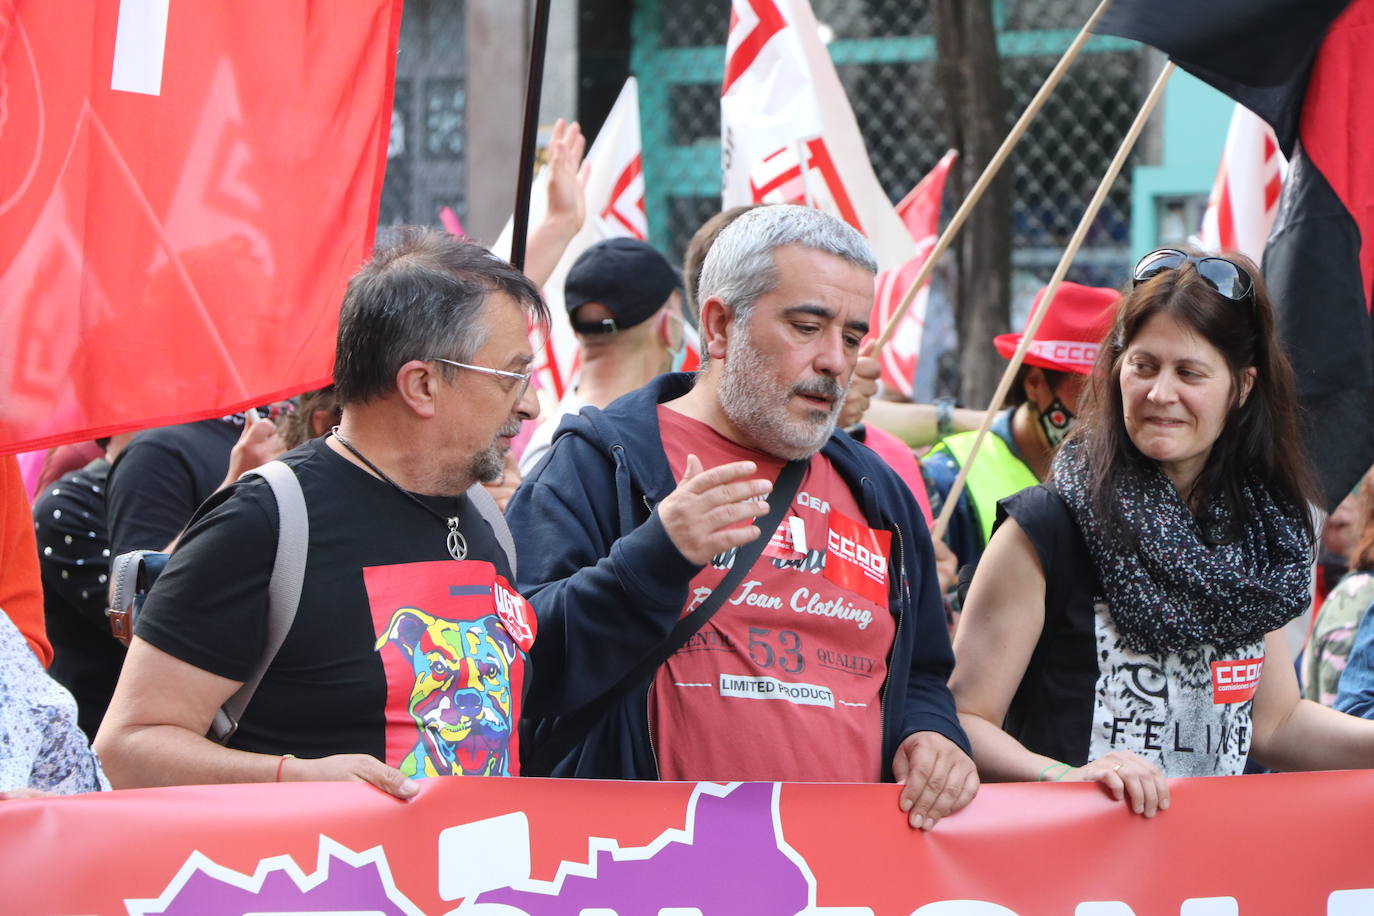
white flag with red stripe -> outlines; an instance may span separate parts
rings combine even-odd
[[[546,409],[558,401],[573,383],[579,367],[579,347],[564,306],[563,287],[569,267],[592,244],[613,237],[647,238],[648,226],[644,202],[645,193],[637,87],[636,79],[630,76],[586,156],[590,166],[586,189],[586,222],[567,247],[543,289],[552,317],[548,340],[537,340],[535,379]],[[543,170],[534,180],[531,195],[529,225],[536,226],[546,213],[548,174]],[[509,252],[513,224],[509,221],[492,250],[504,256]]]
[[[877,278],[871,336],[878,336],[890,320],[935,244],[944,189],[948,174],[959,153],[951,149],[897,206],[897,211],[916,245],[916,255],[901,266],[881,272]],[[928,280],[913,300],[897,329],[880,355],[883,386],[911,399],[913,394],[913,381],[919,360],[929,293]]]
[[[1237,104],[1230,124],[1220,165],[1203,220],[1199,239],[1203,247],[1211,251],[1239,251],[1259,264],[1277,209],[1282,182],[1287,165],[1269,125],[1243,106]]]
[[[813,206],[846,220],[867,237],[882,268],[900,265],[912,256],[912,241],[875,176],[855,118],[830,59],[818,36],[816,21],[808,0],[733,0],[722,89],[722,207],[754,203],[795,203]]]

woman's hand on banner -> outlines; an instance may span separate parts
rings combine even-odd
[[[1166,810],[1170,804],[1169,786],[1163,772],[1152,763],[1126,750],[1118,750],[1107,754],[1065,774],[1061,781],[1097,781],[1118,801],[1126,801],[1134,813],[1152,817],[1159,811]]]

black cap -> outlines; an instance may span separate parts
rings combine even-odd
[[[601,241],[591,246],[578,257],[567,274],[564,291],[566,308],[571,318],[579,307],[590,302],[602,304],[613,314],[613,319],[591,322],[572,322],[573,329],[582,334],[608,333],[632,327],[648,319],[661,309],[671,293],[683,285],[678,271],[650,244],[633,238],[621,237]]]

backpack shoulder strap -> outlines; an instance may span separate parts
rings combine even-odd
[[[262,656],[250,676],[216,714],[209,736],[223,744],[234,734],[241,717],[294,622],[302,589],[309,543],[309,524],[306,506],[298,478],[292,469],[281,461],[271,461],[248,473],[263,477],[271,488],[277,503],[279,520],[277,547],[269,588],[269,606],[267,636]]]
[[[516,565],[516,549],[508,525],[500,508],[490,494],[482,484],[476,483],[468,489],[467,496],[482,518],[488,522],[499,544],[506,555],[510,569],[513,583],[517,572]]]

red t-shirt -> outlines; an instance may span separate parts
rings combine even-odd
[[[651,730],[663,780],[822,781],[879,781],[881,773],[881,699],[895,628],[886,597],[890,532],[870,530],[854,497],[827,458],[814,455],[791,506],[764,552],[730,598],[657,673],[649,701]],[[732,443],[705,424],[660,405],[661,437],[675,478],[681,478],[689,454],[696,454],[705,468],[739,460],[755,461],[759,476],[776,479],[784,461]],[[728,554],[715,557],[692,581],[684,616],[704,600],[728,571]]]

